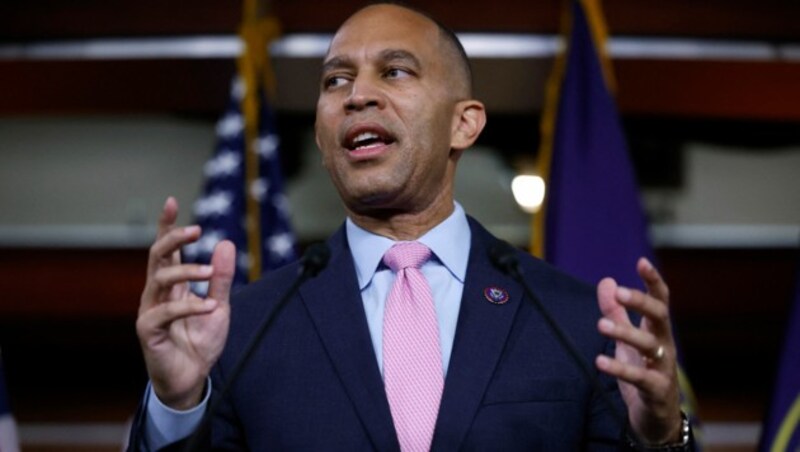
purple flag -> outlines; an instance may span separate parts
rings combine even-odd
[[[561,85],[553,136],[545,212],[544,253],[546,260],[569,273],[592,284],[607,276],[612,276],[623,286],[643,288],[635,269],[636,261],[641,255],[652,259],[653,254],[648,237],[645,218],[638,195],[638,189],[614,99],[609,91],[604,78],[599,52],[593,41],[586,15],[579,1],[574,1],[572,27],[564,76]]]
[[[653,250],[648,236],[646,219],[639,197],[639,191],[615,101],[608,85],[611,76],[610,63],[602,49],[605,43],[605,29],[598,2],[593,0],[572,0],[571,5],[571,24],[566,57],[557,61],[550,83],[542,130],[543,136],[540,158],[543,175],[547,177],[547,192],[543,211],[537,216],[533,250],[555,266],[591,284],[595,284],[604,277],[611,276],[620,284],[629,287],[644,289],[644,285],[636,271],[637,260],[643,255],[655,263]],[[689,380],[679,364],[681,407],[695,427],[696,437],[699,432],[695,401]]]
[[[784,341],[784,346],[781,358],[770,410],[765,422],[759,450],[763,452],[778,451],[795,451],[800,450],[800,264],[797,273],[793,307]]]

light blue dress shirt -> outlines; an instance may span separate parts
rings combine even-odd
[[[417,240],[432,250],[432,257],[420,269],[431,287],[438,322],[444,372],[446,374],[452,349],[463,289],[469,254],[471,239],[471,234],[465,213],[460,205],[456,203],[454,211],[449,217]],[[383,317],[386,300],[396,276],[382,261],[383,256],[396,242],[391,239],[374,234],[359,227],[348,218],[346,224],[346,230],[350,249],[354,259],[359,286],[376,359],[382,374],[382,343]]]
[[[431,286],[439,328],[443,369],[446,375],[451,354],[467,268],[471,241],[471,233],[465,212],[458,203],[454,203],[454,210],[449,217],[417,240],[432,250],[431,259],[422,266],[421,270]],[[354,262],[365,313],[376,359],[382,375],[382,335],[385,303],[396,275],[382,262],[383,254],[397,242],[370,232],[358,226],[348,218],[346,222],[346,234]],[[152,449],[157,449],[187,436],[194,430],[201,420],[209,399],[211,382],[209,381],[207,394],[199,406],[187,411],[177,411],[163,405],[148,385],[146,396],[148,400],[145,440]]]

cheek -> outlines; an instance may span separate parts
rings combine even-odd
[[[335,180],[339,179],[339,164],[330,151],[322,151],[321,162],[322,166],[326,171],[331,179]]]
[[[324,151],[320,151],[321,163],[323,167],[324,168],[329,171],[330,167],[330,166],[327,155]]]
[[[340,119],[336,113],[336,110],[328,103],[318,103],[315,119],[315,127],[318,139],[331,140],[335,135]]]
[[[327,164],[326,162],[331,159],[332,154],[334,153],[338,146],[338,141],[334,130],[324,126],[320,127],[318,126],[316,130],[316,143],[323,160],[323,164]]]

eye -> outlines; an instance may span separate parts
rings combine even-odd
[[[385,72],[385,77],[392,79],[404,78],[412,75],[411,71],[403,68],[395,67],[390,67]]]
[[[328,75],[323,80],[323,88],[328,89],[339,87],[347,82],[347,78],[341,75]]]

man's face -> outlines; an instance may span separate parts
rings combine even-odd
[[[456,89],[449,56],[435,24],[420,15],[396,6],[383,5],[366,8],[349,19],[334,37],[323,67],[316,119],[316,139],[323,156],[323,162],[348,209],[359,214],[387,210],[408,213],[422,211],[437,202],[452,202],[452,187],[457,153],[451,155],[451,141],[457,121],[456,106],[460,90]]]

